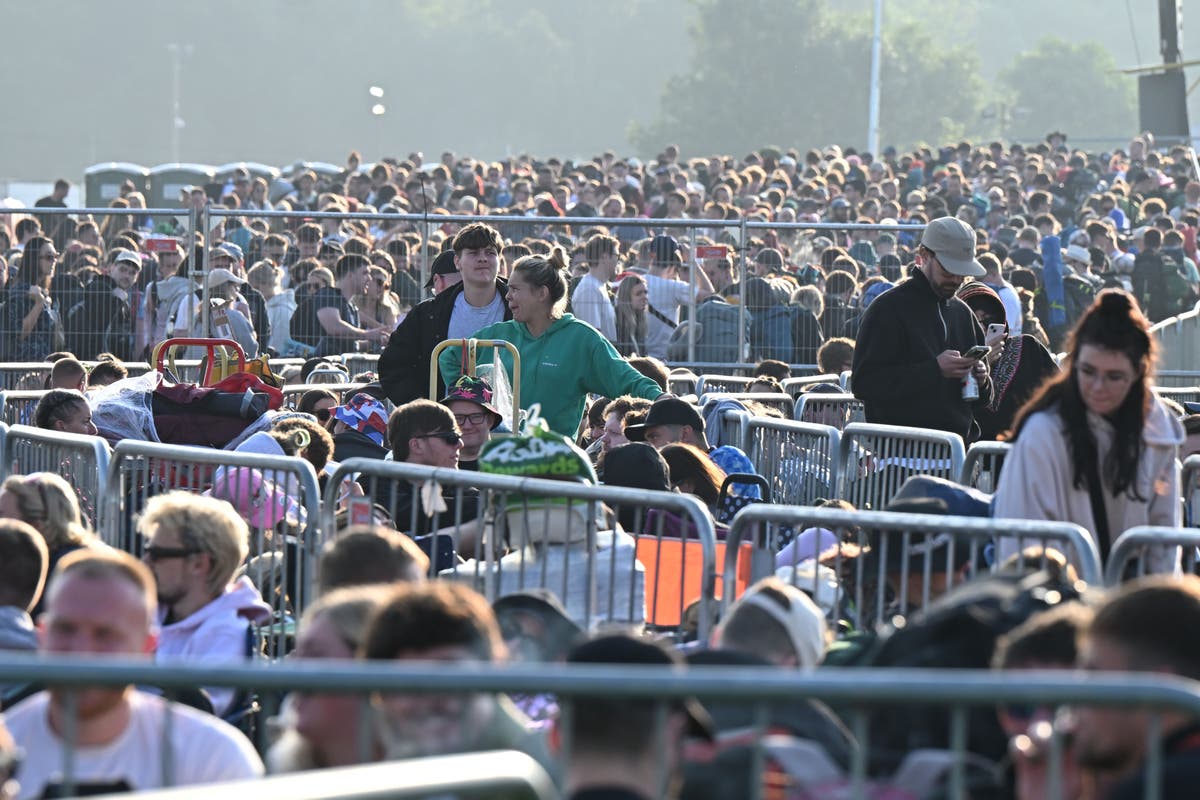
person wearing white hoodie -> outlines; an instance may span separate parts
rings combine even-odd
[[[244,660],[250,656],[250,625],[267,620],[272,612],[252,582],[245,575],[236,578],[248,553],[248,526],[228,502],[178,491],[151,498],[139,523],[139,532],[147,539],[143,557],[153,573],[157,586],[160,630],[156,654],[157,661],[180,660],[208,663]],[[229,713],[236,694],[233,689],[205,687],[217,715]]]

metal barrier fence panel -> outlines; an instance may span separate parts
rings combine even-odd
[[[654,728],[645,740],[661,786],[670,781],[666,765],[674,761],[662,726],[667,714],[685,701],[698,701],[712,710],[735,709],[752,722],[739,732],[749,751],[750,768],[734,775],[747,783],[730,796],[754,798],[790,790],[778,796],[897,796],[895,762],[915,749],[939,759],[932,786],[902,792],[902,796],[1003,796],[1006,735],[998,727],[996,707],[1025,706],[1043,709],[1054,720],[1059,709],[1124,709],[1145,714],[1144,798],[1162,796],[1164,715],[1190,719],[1200,716],[1200,697],[1193,683],[1173,675],[1055,671],[998,672],[985,670],[829,669],[807,672],[769,667],[691,667],[683,671],[644,665],[537,664],[463,664],[459,663],[292,661],[265,670],[233,665],[210,668],[74,658],[29,659],[9,654],[0,659],[0,683],[34,682],[54,686],[68,708],[75,693],[86,687],[143,685],[175,690],[202,684],[249,689],[275,694],[294,691],[316,696],[342,694],[359,695],[364,718],[387,720],[389,698],[406,699],[424,695],[493,697],[500,693],[554,696],[560,708],[560,747],[552,768],[572,763],[574,711],[582,701],[621,703],[653,711]],[[328,782],[340,783],[347,798],[439,796],[484,772],[504,779],[518,770],[527,775],[525,761],[505,754],[492,769],[474,769],[481,755],[456,757],[460,768],[432,770],[431,784],[415,795],[403,793],[432,761],[410,761],[292,776],[312,780],[310,788],[277,778],[147,795],[191,800],[217,795],[242,800],[327,799]],[[770,737],[774,708],[812,708],[811,700],[831,704],[845,721],[843,762],[814,782],[788,757],[797,740]],[[1069,729],[1054,723],[1045,732],[1044,797],[1061,797]],[[685,747],[682,776],[696,781],[692,767],[712,764],[712,747]],[[75,724],[66,724],[62,782],[75,783]],[[171,748],[156,746],[146,757],[162,761],[160,774],[171,776]],[[362,780],[333,780],[353,774]],[[380,773],[390,771],[390,786]]]
[[[719,436],[710,438],[710,445],[720,446],[725,445],[735,446],[744,451],[745,435],[748,421],[755,417],[748,412],[737,410],[722,411]]]
[[[364,384],[322,383],[307,383],[305,384],[292,384],[286,385],[281,389],[284,399],[284,407],[290,409],[296,409],[303,395],[309,391],[316,390],[332,392],[338,400],[339,404],[346,402],[353,393],[363,388]]]
[[[871,629],[897,615],[906,617],[970,576],[999,568],[997,539],[1003,538],[1017,541],[1017,566],[1022,566],[1027,548],[1054,548],[1075,564],[1082,580],[1099,587],[1103,576],[1099,552],[1090,534],[1072,523],[963,517],[756,504],[744,507],[733,520],[725,551],[722,614],[737,600],[739,586],[730,580],[746,569],[743,548],[748,542],[752,546],[750,583],[774,573],[808,593],[835,620],[846,619],[857,629]],[[816,532],[800,536],[811,528]]]
[[[16,390],[22,391],[39,390],[44,390],[45,384],[53,365],[48,362],[1,362],[0,367],[0,388],[7,391]]]
[[[10,351],[30,360],[42,359],[54,351],[65,350],[87,361],[107,351],[126,363],[145,357],[148,348],[171,327],[189,329],[195,312],[195,302],[185,302],[189,287],[199,287],[204,265],[192,263],[190,276],[167,274],[172,265],[177,273],[181,256],[188,252],[196,231],[194,216],[187,210],[155,208],[62,209],[38,208],[35,215],[63,254],[56,268],[60,274],[75,274],[82,266],[97,269],[103,274],[86,283],[57,282],[29,334],[5,333],[20,338],[10,343]],[[109,252],[96,263],[67,252],[66,241],[73,239],[76,226],[85,221],[96,223]],[[129,229],[142,238],[132,257],[115,264],[106,260],[115,257],[118,236]],[[174,260],[163,266],[168,251]]]
[[[311,464],[300,458],[124,440],[117,445],[111,457],[107,479],[108,491],[101,509],[100,533],[106,544],[139,556],[144,545],[136,521],[150,498],[177,489],[195,493],[208,492],[231,503],[250,527],[250,555],[245,571],[274,612],[271,624],[260,629],[266,655],[273,657],[285,655],[292,625],[309,601],[314,573],[321,501],[317,477]]]
[[[1200,370],[1160,370],[1155,373],[1155,386],[1166,388],[1175,387],[1193,387],[1200,386]]]
[[[412,536],[431,555],[431,576],[465,582],[492,600],[515,591],[537,587],[557,593],[574,620],[588,629],[600,623],[645,624],[658,629],[673,630],[694,623],[696,634],[703,639],[711,629],[718,549],[710,514],[694,497],[682,494],[432,468],[380,460],[354,458],[341,463],[326,485],[322,527],[327,539],[339,531],[338,502],[342,481],[353,476],[366,495],[349,501],[343,516],[344,522],[368,521],[376,504],[399,530]],[[699,601],[693,623],[689,622],[689,607]]]
[[[1005,442],[989,442],[974,442],[967,450],[964,462],[960,483],[991,494],[997,489],[1001,469],[1005,458],[1012,448],[1012,444]]]
[[[35,409],[42,397],[46,394],[48,390],[0,390],[0,420],[10,425],[26,425],[33,426],[35,422]]]
[[[827,374],[816,374],[803,376],[786,378],[782,383],[783,390],[798,401],[799,396],[810,386],[821,383],[826,383],[839,384],[839,379],[837,375]]]
[[[1191,402],[1200,402],[1200,386],[1194,385],[1189,386],[1155,386],[1154,391],[1158,397],[1170,399],[1178,403]]]
[[[754,465],[755,471],[770,482],[772,502],[787,505],[807,505],[836,496],[838,477],[839,431],[830,426],[750,416],[745,422],[744,450]]]
[[[91,527],[98,527],[100,509],[106,495],[110,452],[107,444],[102,438],[40,429],[24,425],[14,425],[8,429],[2,451],[4,468],[8,474],[26,475],[37,472],[51,472],[63,478],[74,488],[78,498],[81,512]]]
[[[831,426],[843,431],[848,423],[865,422],[865,407],[862,401],[850,394],[803,393],[797,398],[793,417],[798,421]]]
[[[1139,526],[1125,530],[1113,544],[1105,568],[1105,584],[1111,587],[1119,585],[1122,581],[1162,571],[1154,568],[1151,562],[1167,563],[1176,561],[1170,549],[1180,548],[1180,565],[1185,574],[1197,574],[1200,570],[1200,531],[1192,529],[1181,529],[1151,526]]]
[[[956,481],[961,476],[965,455],[962,439],[955,434],[915,428],[864,423],[849,423],[842,432],[840,446],[839,473],[841,484],[839,498],[846,500],[860,510],[884,508],[906,479],[917,474],[933,475]]]
[[[1185,514],[1184,524],[1189,527],[1200,527],[1200,455],[1191,455],[1184,460],[1181,475],[1180,495],[1184,502]]]
[[[733,393],[710,392],[700,396],[699,405],[702,409],[708,402],[726,399],[736,400],[744,403],[748,401],[779,412],[785,418],[791,418],[794,412],[794,402],[791,396],[785,393]]]
[[[707,394],[720,393],[725,394],[743,392],[754,382],[754,378],[747,376],[742,376],[718,374],[702,374],[696,382],[696,393],[700,396]]]
[[[669,374],[668,383],[668,391],[677,396],[682,396],[695,394],[698,381],[698,377],[696,374],[684,369],[675,369]]]

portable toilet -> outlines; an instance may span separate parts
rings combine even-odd
[[[91,166],[85,170],[85,203],[88,208],[107,208],[112,200],[120,196],[120,188],[127,180],[132,182],[136,190],[146,194],[148,190],[150,171],[145,167],[135,164],[123,162],[108,162]]]
[[[184,207],[182,192],[193,185],[203,188],[214,181],[215,169],[208,165],[179,163],[157,165],[149,170],[150,193],[147,199],[147,206],[153,208],[179,208]]]
[[[280,170],[272,166],[256,162],[233,162],[216,167],[215,177],[216,183],[227,184],[238,169],[244,169],[250,174],[251,178],[261,177],[265,179],[269,187],[280,177]]]

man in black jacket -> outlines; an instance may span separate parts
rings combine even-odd
[[[465,338],[487,325],[511,319],[505,296],[508,284],[499,277],[499,257],[503,242],[498,232],[486,224],[474,223],[463,228],[454,239],[455,262],[462,277],[462,282],[419,304],[408,314],[392,334],[379,362],[380,381],[389,399],[397,406],[428,396],[432,350],[437,344],[449,338]],[[439,373],[435,399],[440,399],[446,391]]]
[[[93,279],[83,291],[81,300],[67,312],[65,324],[68,335],[67,346],[82,359],[89,359],[102,352],[109,352],[122,360],[132,360],[134,353],[134,316],[131,310],[130,297],[141,270],[142,260],[139,254],[124,248],[113,250],[104,273]]]
[[[973,402],[988,403],[993,393],[985,359],[968,359],[962,354],[984,342],[984,332],[970,308],[954,295],[965,277],[980,277],[986,272],[975,258],[975,233],[967,224],[951,216],[933,220],[924,230],[917,255],[917,268],[906,281],[879,296],[864,313],[854,353],[852,384],[854,394],[864,402],[867,422],[942,430],[959,434],[968,443],[977,439],[980,431],[973,418]],[[980,389],[976,402],[963,399],[963,383],[968,374],[974,375]]]

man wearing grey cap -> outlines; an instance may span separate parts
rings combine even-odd
[[[141,254],[119,247],[111,251],[104,271],[85,287],[82,299],[66,311],[64,326],[67,332],[67,346],[81,358],[90,358],[102,352],[109,352],[122,360],[132,360],[134,353],[134,316],[131,310],[130,298],[142,266]]]
[[[984,344],[984,331],[968,306],[954,295],[967,277],[983,277],[985,270],[975,257],[976,233],[965,223],[953,217],[941,217],[930,222],[923,232],[916,256],[916,267],[907,280],[877,298],[864,313],[854,353],[852,387],[854,394],[864,402],[867,422],[942,430],[959,434],[968,443],[977,439],[980,431],[973,418],[973,404],[990,402],[992,388],[985,359],[968,357],[967,351]],[[970,376],[979,388],[977,400],[964,392]]]

